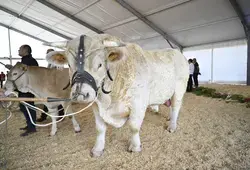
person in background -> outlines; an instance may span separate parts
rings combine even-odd
[[[30,46],[28,45],[22,45],[19,49],[19,56],[21,56],[21,63],[30,66],[38,66],[38,62],[32,57],[32,50]],[[27,111],[24,105],[20,103],[19,106],[22,113],[23,111],[23,113],[25,117],[27,126],[23,128],[20,128],[20,130],[25,130],[25,132],[19,135],[22,136],[26,136],[32,133],[36,132],[36,128],[35,125],[33,125],[31,121]],[[18,92],[18,97],[32,98],[36,97],[31,93],[23,93],[19,91]],[[36,123],[36,111],[33,110],[29,108],[29,111],[31,115],[31,117],[34,123]],[[34,102],[26,102],[28,103],[33,106],[34,106]]]
[[[194,66],[192,59],[190,59],[188,60],[189,66],[189,77],[187,87],[187,92],[191,92],[193,87],[192,88],[193,84],[193,80]]]
[[[45,113],[41,113],[41,115],[39,119],[37,119],[37,122],[42,122],[47,119],[47,115]],[[65,115],[64,114],[64,110],[62,105],[59,105],[58,108],[59,112],[59,116]],[[48,64],[47,68],[55,68],[57,67],[50,64]],[[43,110],[44,112],[48,112],[48,108],[44,105],[44,109]],[[55,51],[52,49],[48,49],[46,53],[47,54],[50,52]],[[60,120],[60,118],[57,118],[57,120]]]
[[[198,80],[198,75],[201,75],[200,72],[199,64],[198,63],[196,59],[197,58],[193,58],[194,69],[193,78],[195,86],[195,88],[198,88],[199,85]]]
[[[2,72],[1,71],[0,78],[1,84],[1,88],[3,88],[3,83],[5,80],[5,74]]]

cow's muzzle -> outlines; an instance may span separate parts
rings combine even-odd
[[[73,74],[71,87],[77,83],[80,84],[87,84],[91,86],[94,90],[96,92],[96,96],[98,91],[98,90],[95,80],[92,75],[87,72],[88,71],[84,71],[82,72],[76,72]]]

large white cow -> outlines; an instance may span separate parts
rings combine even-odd
[[[42,67],[32,66],[28,66],[18,62],[10,71],[8,74],[8,79],[4,85],[5,91],[14,91],[16,87],[20,92],[29,92],[33,93],[36,97],[43,98],[49,97],[62,98],[70,98],[70,88],[63,90],[69,82],[69,70],[66,68],[58,70],[54,68],[52,69]],[[57,115],[58,111],[58,105],[62,104],[62,105],[65,110],[68,106],[67,112],[72,113],[72,108],[71,103],[62,101],[60,102],[40,102],[47,106],[49,111],[53,116]],[[56,118],[52,116],[52,128],[50,134],[52,136],[56,134],[57,129],[56,122]],[[72,121],[75,132],[80,132],[80,127],[76,120],[74,116],[71,117]]]
[[[178,114],[181,107],[183,97],[186,90],[187,82],[189,74],[188,63],[185,57],[178,50],[172,49],[168,49],[161,51],[145,51],[139,46],[135,44],[122,42],[119,38],[105,34],[101,34],[94,37],[82,36],[67,42],[58,42],[46,44],[46,45],[58,47],[65,50],[58,52],[53,52],[47,55],[47,61],[55,65],[69,64],[70,68],[71,86],[71,96],[75,101],[87,103],[91,102],[97,98],[93,106],[93,110],[95,117],[97,133],[96,143],[91,152],[93,156],[98,156],[102,155],[104,149],[105,141],[106,123],[112,125],[117,128],[123,126],[126,121],[129,123],[132,134],[128,150],[136,152],[141,151],[141,144],[139,135],[139,131],[145,115],[146,107],[151,106],[157,110],[158,105],[163,104],[170,99],[172,103],[170,115],[170,123],[168,129],[171,133],[176,130]]]

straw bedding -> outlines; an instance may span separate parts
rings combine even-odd
[[[76,117],[81,127],[82,133],[75,134],[73,129],[71,120],[67,118],[62,122],[58,124],[58,131],[56,136],[50,137],[49,135],[50,127],[41,128],[37,128],[38,132],[23,138],[18,135],[22,132],[18,128],[25,126],[23,115],[19,111],[15,111],[12,117],[8,122],[7,155],[7,165],[8,169],[51,169],[62,170],[75,169],[92,169],[90,170],[101,169],[105,170],[126,169],[134,170],[143,169],[246,169],[250,169],[250,109],[241,104],[235,103],[227,103],[215,99],[202,97],[187,93],[179,116],[177,131],[171,134],[166,131],[167,122],[169,109],[165,106],[161,106],[158,114],[154,113],[148,109],[141,131],[142,153],[131,153],[127,152],[127,144],[130,134],[128,126],[116,129],[109,126],[106,137],[106,144],[105,151],[102,157],[98,158],[91,158],[89,153],[94,144],[96,135],[95,128],[94,117],[91,110],[87,110],[77,115]],[[245,86],[221,85],[214,84],[205,86],[212,87],[224,92],[232,92],[242,94],[250,94],[250,88]],[[4,125],[0,125],[1,132],[0,137],[0,155],[2,160],[4,145],[4,139],[2,135],[4,132]],[[0,117],[0,121],[4,119],[4,110],[1,108]],[[79,105],[74,105],[75,112],[84,106]]]

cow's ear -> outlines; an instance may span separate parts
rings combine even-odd
[[[48,62],[49,63],[55,66],[62,66],[68,63],[68,61],[64,51],[51,51],[53,52],[49,52],[46,57],[46,59]]]
[[[28,67],[27,65],[20,62],[17,62],[15,66],[15,67],[19,68],[24,71],[27,71]]]
[[[118,46],[118,48],[111,50],[108,55],[108,61],[111,62],[116,62],[120,61],[125,60],[127,56],[124,49],[123,48],[119,48]]]
[[[23,64],[22,63],[21,68],[23,71],[27,71],[28,67],[27,65]]]

